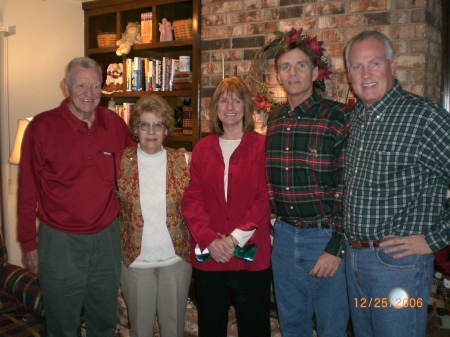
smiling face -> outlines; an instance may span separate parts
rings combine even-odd
[[[101,95],[101,82],[102,80],[98,71],[96,68],[85,68],[79,65],[75,65],[72,70],[69,78],[62,81],[69,97],[69,101],[68,106],[74,115],[81,119],[86,119],[87,115],[94,116],[95,114],[95,110],[100,101]]]
[[[148,154],[155,154],[162,150],[162,144],[166,135],[167,135],[167,130],[165,126],[160,131],[156,131],[155,128],[154,123],[157,122],[164,124],[163,118],[158,116],[152,112],[143,112],[139,118],[139,122],[146,126],[148,129],[143,131],[139,126],[136,131],[138,136],[140,146],[142,150]]]
[[[318,78],[318,68],[313,66],[307,55],[301,50],[296,48],[282,55],[278,60],[277,69],[278,69],[277,78],[285,91],[291,107],[292,108],[296,107],[313,94],[313,82]]]
[[[218,101],[218,118],[222,123],[224,130],[228,130],[236,128],[242,130],[243,126],[244,110],[244,101],[237,97],[235,93],[224,92],[220,97]]]
[[[348,73],[352,87],[356,95],[361,101],[364,107],[368,108],[383,97],[394,85],[395,65],[395,60],[387,58],[385,44],[377,38],[370,37],[365,40],[356,42],[350,48],[348,58]]]

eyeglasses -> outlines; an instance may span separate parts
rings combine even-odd
[[[155,122],[151,123],[144,121],[142,121],[137,123],[138,128],[142,131],[147,131],[152,127],[155,132],[159,132],[163,130],[165,126],[165,123],[163,122]]]

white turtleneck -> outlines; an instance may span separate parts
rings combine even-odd
[[[224,177],[224,181],[225,201],[227,201],[228,179],[229,168],[229,164],[231,156],[236,149],[240,145],[241,139],[234,140],[230,140],[219,138],[219,142],[223,157],[225,166]],[[236,228],[231,234],[238,242],[239,246],[243,247],[253,234],[255,230],[246,231]]]
[[[141,253],[137,258],[130,266],[136,268],[146,268],[166,266],[173,264],[182,259],[176,255],[166,224],[166,181],[167,153],[165,148],[153,155],[148,154],[143,151],[138,143],[137,158],[139,175],[140,199],[142,214],[144,221],[144,225],[141,246]]]

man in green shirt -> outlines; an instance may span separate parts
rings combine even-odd
[[[346,49],[346,60],[349,77],[354,91],[359,99],[351,116],[344,175],[344,229],[348,242],[346,249],[346,270],[351,314],[355,336],[411,337],[425,335],[428,299],[433,275],[433,252],[449,245],[450,221],[450,209],[445,209],[446,192],[450,179],[450,114],[436,104],[424,98],[404,91],[395,76],[396,65],[390,40],[383,34],[373,31],[367,31],[359,34],[350,41]]]
[[[342,228],[342,202],[344,149],[347,127],[347,118],[350,108],[344,104],[323,98],[313,87],[319,76],[320,48],[317,53],[304,40],[284,43],[275,58],[278,79],[286,93],[288,101],[269,115],[266,142],[266,167],[272,211],[278,216],[274,226],[274,240],[272,258],[275,294],[282,337],[312,337],[312,316],[316,317],[316,329],[319,336],[328,337],[345,337],[349,312],[345,281],[345,268],[342,258],[344,235]]]

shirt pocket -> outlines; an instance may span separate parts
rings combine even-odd
[[[103,181],[108,184],[114,183],[120,177],[118,177],[120,166],[120,161],[123,153],[116,148],[111,147],[104,150],[98,150],[98,151],[95,157],[96,170],[97,170],[99,178]]]
[[[393,152],[375,151],[369,155],[369,159],[367,169],[372,186],[381,188],[390,189],[395,187],[399,188],[398,184],[402,182],[404,183],[413,176],[412,171],[417,160],[415,156],[407,153]]]

